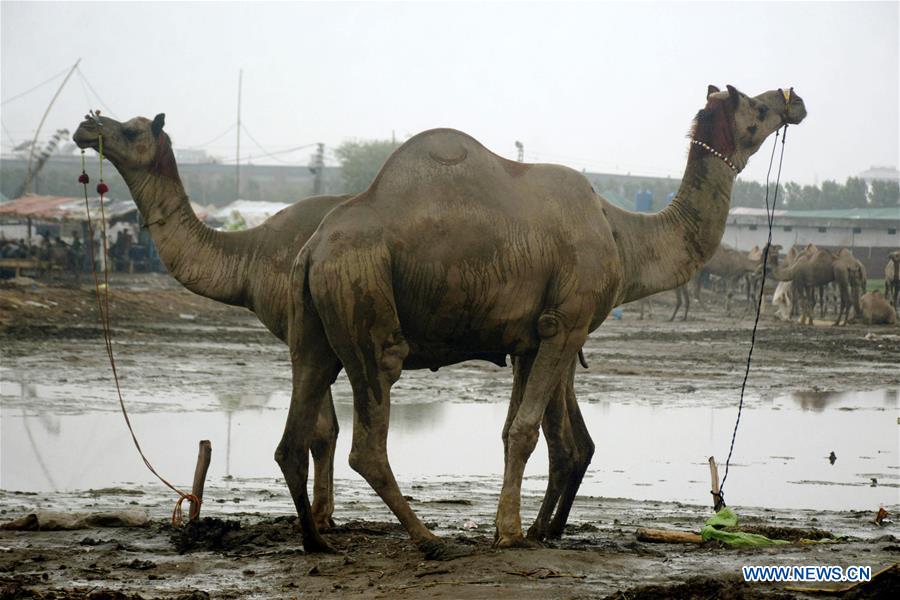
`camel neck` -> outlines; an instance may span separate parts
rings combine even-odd
[[[119,169],[125,179],[158,251],[161,260],[173,277],[191,291],[205,297],[232,305],[249,307],[251,300],[248,294],[251,253],[242,251],[247,245],[247,232],[219,232],[208,227],[199,220],[191,206],[180,179],[146,172],[136,173]]]
[[[629,302],[682,285],[711,257],[720,243],[726,223],[735,175],[732,169],[717,157],[711,155],[689,158],[679,190],[670,205],[659,213],[648,215],[607,207],[607,213],[617,241],[623,276],[619,303]]]

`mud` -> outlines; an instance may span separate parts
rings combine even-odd
[[[681,457],[675,448],[689,439],[655,440],[653,480],[636,463],[598,454],[591,468],[599,480],[632,477],[627,499],[594,493],[610,489],[590,480],[574,505],[567,534],[536,549],[498,551],[491,547],[499,478],[490,471],[476,471],[473,459],[428,470],[426,457],[397,476],[415,511],[437,534],[470,547],[472,555],[446,562],[427,562],[367,485],[346,469],[346,454],[337,456],[335,529],[325,534],[339,553],[309,556],[303,550],[286,487],[270,457],[281,431],[273,425],[250,432],[266,466],[258,472],[241,464],[237,445],[230,470],[223,469],[222,444],[215,445],[202,521],[177,530],[169,524],[174,499],[163,486],[150,482],[129,446],[86,452],[99,474],[67,461],[77,448],[53,448],[55,429],[81,419],[106,418],[92,436],[106,428],[121,428],[98,328],[92,287],[0,286],[0,373],[3,379],[4,440],[0,488],[0,521],[9,521],[40,508],[80,513],[129,508],[145,509],[154,521],[150,528],[96,528],[72,531],[0,531],[0,598],[289,598],[357,596],[383,598],[820,598],[782,584],[743,583],[742,565],[868,565],[875,573],[900,561],[897,524],[875,525],[876,493],[885,493],[891,520],[900,512],[896,428],[884,438],[883,422],[896,422],[900,328],[864,326],[802,328],[763,317],[746,401],[749,410],[799,424],[793,434],[803,442],[787,450],[738,447],[731,498],[742,498],[742,485],[762,489],[760,507],[732,505],[741,517],[741,529],[798,542],[766,549],[733,549],[714,544],[651,544],[636,541],[636,528],[651,527],[698,531],[710,513],[704,455],[690,460],[691,481],[677,482],[685,501],[664,500]],[[155,415],[170,414],[181,420],[232,411],[279,417],[290,382],[286,349],[247,312],[195,297],[164,277],[142,276],[113,280],[111,300],[115,346],[130,408],[146,424]],[[622,320],[611,319],[592,336],[584,351],[591,369],[579,369],[576,390],[591,419],[626,406],[651,417],[657,408],[727,410],[728,422],[715,424],[727,441],[748,345],[751,319],[727,317],[718,305],[695,310],[689,322],[664,322],[674,296],[656,299],[656,320],[637,321],[637,307],[625,307]],[[511,383],[508,369],[473,362],[435,373],[406,373],[396,387],[397,417],[412,429],[434,430],[432,420],[457,414],[430,412],[417,401],[503,408]],[[30,422],[35,448],[45,451],[45,474],[15,475],[16,461],[33,460],[23,447],[6,445]],[[898,597],[897,568],[834,598]],[[546,480],[545,465],[530,473],[523,495],[523,523],[534,519]],[[192,452],[168,462],[188,484],[199,432],[188,440],[166,440]],[[478,413],[463,413],[457,443],[469,441],[484,424]],[[794,488],[833,500],[788,507],[782,499]],[[751,455],[791,472],[780,479],[760,479]],[[127,477],[102,476],[121,453],[133,464]],[[640,442],[650,424],[636,421],[612,424]],[[874,400],[847,399],[845,392],[876,390]],[[816,415],[838,420],[845,429],[823,429]],[[150,439],[174,434],[171,426],[141,432]],[[843,589],[847,584],[803,584],[792,587]],[[347,391],[339,380],[335,399],[346,403]],[[827,542],[807,545],[798,540],[821,538]],[[836,450],[836,466],[827,464],[830,450]],[[752,440],[752,420],[742,435]],[[847,450],[847,439],[862,444]]]

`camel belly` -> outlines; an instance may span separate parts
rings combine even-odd
[[[505,278],[496,270],[492,272],[460,265],[437,269],[428,277],[427,269],[420,266],[411,277],[401,268],[394,272],[394,295],[402,330],[414,354],[432,357],[445,355],[452,358],[460,354],[519,354],[535,350],[538,344],[535,323],[542,310],[547,278],[539,277]]]

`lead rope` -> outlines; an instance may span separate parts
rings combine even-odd
[[[774,156],[778,143],[778,137],[780,132],[776,131],[775,143],[773,147],[766,179],[766,193],[765,198],[768,232],[767,242],[763,252],[762,275],[755,319],[752,331],[750,348],[748,353],[745,372],[742,383],[738,411],[725,467],[725,472],[718,492],[710,491],[714,498],[715,511],[725,507],[724,494],[724,486],[729,472],[729,468],[743,407],[746,385],[748,380],[764,294],[764,289],[766,278],[768,256],[772,241],[774,214],[781,174],[786,136],[787,124],[785,124],[781,139],[781,150],[773,197],[771,207],[769,203],[769,185]]]
[[[109,322],[109,281],[108,248],[105,223],[104,195],[109,189],[103,178],[102,172],[103,158],[103,136],[99,134],[100,180],[97,186],[100,207],[104,258],[104,296],[101,300],[100,285],[93,248],[94,232],[89,203],[87,186],[90,180],[86,172],[84,150],[81,151],[82,173],[77,180],[83,185],[90,245],[89,252],[101,325],[104,337],[106,351],[109,359],[121,410],[135,446],[147,468],[165,485],[180,496],[173,510],[172,521],[173,526],[180,526],[183,522],[182,503],[187,500],[201,506],[201,500],[193,494],[184,492],[173,485],[158,473],[143,452],[130,421],[124,402],[116,367],[111,340],[111,330]]]

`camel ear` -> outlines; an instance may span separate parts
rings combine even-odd
[[[733,107],[735,108],[739,105],[740,93],[737,89],[730,85],[727,85],[726,87],[729,94],[729,99],[731,102]]]
[[[160,112],[154,119],[151,125],[151,130],[155,138],[158,138],[161,133],[165,123],[165,114]]]
[[[720,92],[720,89],[716,86],[711,84],[708,86],[707,97],[707,98],[716,93]]]

